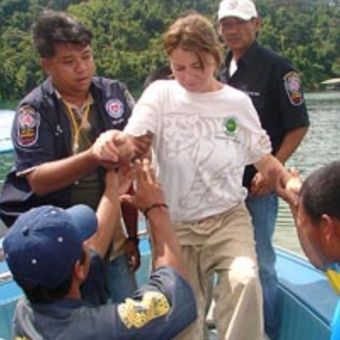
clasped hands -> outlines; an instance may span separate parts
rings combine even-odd
[[[152,134],[148,132],[146,134],[136,137],[129,135],[124,132],[117,130],[109,130],[102,133],[96,140],[91,149],[94,160],[98,162],[101,165],[108,169],[113,169],[123,165],[129,164],[134,159],[146,155],[149,151],[152,140]]]

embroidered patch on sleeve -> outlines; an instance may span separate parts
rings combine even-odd
[[[107,113],[111,118],[115,119],[119,119],[123,116],[124,110],[124,105],[121,100],[117,99],[111,99],[106,102],[105,107]]]
[[[19,109],[19,113],[17,121],[17,125],[18,145],[25,147],[33,145],[37,142],[39,133],[40,115],[35,109],[28,105],[24,105]]]
[[[144,294],[142,301],[138,301],[128,298],[123,303],[118,306],[118,313],[123,324],[129,329],[132,327],[139,328],[144,327],[147,323],[156,318],[162,316],[166,315],[170,310],[170,306],[168,301],[166,297],[162,294],[158,292],[148,292]]]
[[[301,80],[299,74],[296,72],[292,71],[288,73],[283,77],[285,89],[289,99],[290,103],[295,106],[300,106],[304,101],[303,95],[301,89]]]

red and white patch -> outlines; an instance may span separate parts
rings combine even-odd
[[[110,99],[105,105],[106,111],[110,117],[115,118],[113,119],[118,119],[122,117],[124,110],[124,104],[118,99]]]
[[[21,146],[25,147],[34,145],[38,140],[40,120],[40,115],[35,109],[28,105],[23,105],[19,110],[19,112],[16,125],[17,129],[18,143]]]
[[[301,88],[301,80],[299,74],[296,72],[292,71],[288,73],[283,77],[284,83],[284,87],[285,87],[288,98],[291,104],[295,106],[299,106],[304,103],[304,99]]]

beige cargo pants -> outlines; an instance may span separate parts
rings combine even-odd
[[[227,212],[195,222],[175,223],[176,232],[179,238],[184,258],[196,297],[198,310],[198,318],[196,322],[180,334],[176,339],[185,340],[200,340],[208,338],[205,323],[206,314],[212,297],[215,302],[213,317],[218,333],[219,340],[258,340],[263,339],[263,316],[262,293],[258,274],[253,229],[248,212],[243,202]],[[212,284],[213,274],[217,274],[217,280]]]

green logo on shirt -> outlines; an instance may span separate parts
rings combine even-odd
[[[234,135],[236,133],[237,127],[237,123],[236,118],[226,118],[224,122],[224,132],[228,135]]]

